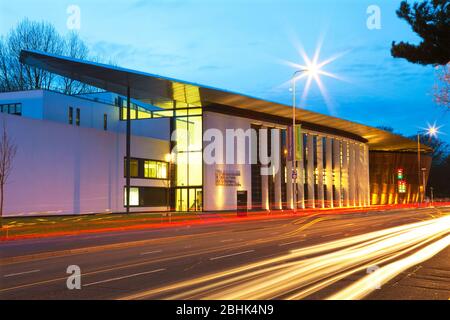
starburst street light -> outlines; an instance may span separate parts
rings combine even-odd
[[[428,127],[426,129],[426,134],[430,137],[435,137],[435,139],[440,132],[439,131],[439,129],[443,126],[436,126],[436,123],[435,123],[432,125],[428,124]]]
[[[303,49],[300,49],[300,54],[304,61],[304,65],[288,62],[288,64],[296,69],[291,79],[292,85],[293,110],[292,125],[292,144],[291,148],[292,168],[292,209],[297,209],[297,205],[296,192],[295,193],[297,174],[298,176],[296,165],[296,82],[301,79],[306,77],[307,78],[301,99],[301,102],[305,100],[310,89],[312,81],[314,80],[318,87],[328,106],[330,107],[329,98],[324,86],[320,78],[320,75],[339,79],[339,77],[321,69],[325,66],[337,59],[340,55],[335,56],[319,63],[319,58],[321,45],[319,44],[317,47],[312,60],[308,57]],[[302,200],[301,207],[303,208],[304,204]]]
[[[434,137],[434,138],[438,137],[436,136],[441,133],[439,130],[443,126],[437,126],[435,121],[433,124],[427,123],[427,127],[421,127],[418,133],[427,135],[430,139]]]
[[[296,70],[291,80],[292,84],[301,79],[306,78],[305,84],[301,98],[301,101],[305,101],[312,86],[313,82],[317,85],[331,113],[333,113],[330,98],[322,81],[321,76],[332,78],[339,80],[344,80],[344,79],[335,74],[334,74],[323,69],[347,52],[342,52],[320,62],[321,41],[320,40],[312,58],[309,57],[301,46],[298,47],[299,54],[303,61],[303,64],[286,61],[282,61],[286,64]],[[292,85],[292,91],[295,91]]]
[[[430,139],[434,137],[435,139],[439,133],[439,129],[443,126],[436,126],[436,122],[432,125],[431,126],[428,122],[427,124],[427,128],[421,128],[422,130],[417,131],[417,151],[418,173],[418,187],[419,185],[418,194],[418,201],[422,203],[426,193],[425,186],[426,186],[425,181],[425,174],[426,168],[422,168],[421,165],[421,157],[420,153],[421,147],[420,137],[422,133],[428,135]],[[421,179],[421,171],[422,173],[422,182],[420,181]]]
[[[428,134],[431,136],[436,136],[438,131],[437,128],[433,127],[429,127],[431,128],[428,128]]]

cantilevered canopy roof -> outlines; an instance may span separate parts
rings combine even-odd
[[[159,100],[158,105],[163,105],[165,101],[177,101],[202,106],[206,110],[211,106],[222,108],[239,109],[243,111],[269,115],[292,120],[292,107],[286,105],[214,88],[151,74],[98,63],[47,54],[40,52],[22,50],[20,56],[20,61],[23,63],[109,91],[126,96],[128,86],[131,97],[140,100],[145,103],[154,103]],[[367,141],[371,150],[388,151],[413,151],[417,150],[416,142],[401,136],[376,128],[318,113],[302,109],[298,109],[296,113],[297,121],[321,127],[325,127],[363,138]],[[422,145],[423,151],[431,151],[431,148]]]

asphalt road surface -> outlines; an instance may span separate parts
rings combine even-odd
[[[331,215],[300,216],[280,218],[268,217],[260,220],[207,224],[169,228],[14,241],[0,243],[0,299],[242,299],[450,299],[450,208],[423,208]],[[78,278],[67,274],[68,266],[78,267],[82,275]],[[80,289],[68,289],[67,280],[72,285],[81,284]]]

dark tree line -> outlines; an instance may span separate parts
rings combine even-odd
[[[434,99],[436,103],[445,107],[450,108],[450,101],[449,97],[450,91],[450,0],[426,0],[411,4],[406,1],[402,1],[399,8],[396,13],[399,18],[404,20],[410,25],[412,29],[422,40],[417,45],[402,41],[398,43],[392,42],[391,52],[392,56],[398,58],[403,58],[413,63],[424,65],[432,65],[436,66],[436,84],[434,90]]]
[[[431,195],[431,188],[433,188],[434,198],[450,198],[450,145],[435,137],[428,137],[422,135],[420,138],[421,143],[425,144],[433,148],[432,161],[426,194],[429,196]]]
[[[437,81],[434,90],[434,99],[436,103],[445,107],[450,108],[450,101],[449,97],[450,89],[450,0],[424,0],[411,4],[407,1],[402,1],[399,8],[396,13],[399,18],[406,21],[410,25],[412,29],[422,40],[417,44],[413,44],[402,41],[398,43],[392,42],[391,53],[394,58],[403,58],[412,63],[424,65],[433,65],[436,71]],[[430,188],[433,188],[434,194],[436,198],[450,198],[450,146],[436,138],[421,137],[421,142],[430,146],[434,150],[432,155],[433,159],[428,184],[427,194],[430,195]],[[414,139],[417,137],[409,137]]]
[[[412,44],[402,41],[398,43],[393,42],[391,52],[394,57],[400,58],[404,58],[411,62],[426,65],[446,65],[450,60],[450,4],[449,0],[429,0],[415,3],[411,5],[406,1],[402,1],[397,12],[398,17],[404,20],[410,25],[412,29],[423,40],[418,44]]]
[[[97,60],[89,55],[89,51],[87,46],[76,33],[71,32],[64,36],[60,35],[52,24],[45,22],[37,22],[26,19],[22,21],[7,34],[0,39],[0,91],[15,91],[37,89],[46,89],[59,91],[68,94],[78,94],[92,91],[93,88],[77,81],[62,77],[40,69],[22,64],[19,60],[19,55],[21,50],[34,50],[57,55],[67,56],[73,58],[82,59]]]

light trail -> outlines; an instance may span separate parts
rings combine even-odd
[[[403,271],[434,256],[450,244],[450,215],[438,218],[377,231],[294,250],[287,254],[189,280],[183,281],[123,297],[121,299],[144,299],[148,298],[181,299],[297,299],[306,298],[350,276],[360,278],[341,290],[331,287],[331,292],[338,291],[334,294],[329,295],[328,299],[361,299],[376,289],[376,285],[385,283]],[[367,275],[367,269],[373,267],[380,268]]]

